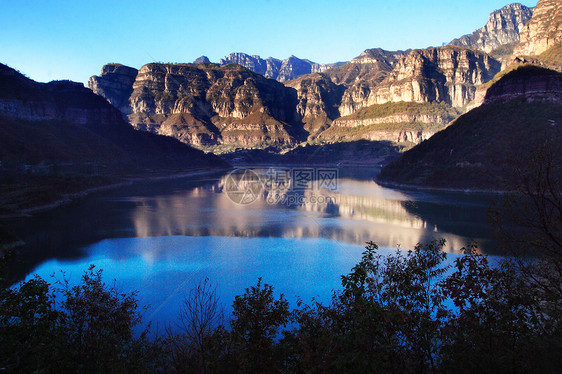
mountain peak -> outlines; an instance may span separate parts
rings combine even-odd
[[[511,48],[520,41],[519,32],[530,19],[533,13],[532,9],[525,6],[519,3],[512,3],[492,12],[489,16],[486,25],[470,34],[461,37],[450,42],[449,45],[461,46],[473,49],[481,50],[487,53],[494,53],[506,56],[510,55]]]

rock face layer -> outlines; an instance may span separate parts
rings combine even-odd
[[[380,105],[375,105],[361,109],[352,115],[341,117],[332,122],[330,127],[318,135],[318,139],[326,142],[353,141],[364,139],[374,141],[389,141],[399,143],[418,143],[429,138],[439,130],[443,128],[458,115],[457,111],[444,103],[424,103],[404,102],[394,103],[390,102]]]
[[[345,86],[336,84],[325,75],[320,73],[316,73],[303,76],[294,80],[285,82],[286,86],[292,88],[296,91],[298,102],[296,108],[297,119],[304,123],[304,129],[312,135],[312,136],[323,129],[327,124],[341,116],[338,109],[341,103],[342,96],[345,90]]]
[[[344,65],[327,70],[325,73],[334,83],[343,85],[347,88],[343,96],[338,110],[343,115],[348,115],[367,105],[368,97],[378,84],[391,72],[398,61],[410,51],[387,51],[379,48],[366,50],[359,56]]]
[[[88,82],[88,88],[107,99],[111,104],[120,110],[124,115],[129,114],[129,110],[128,99],[132,92],[132,87],[138,73],[137,69],[119,64],[107,64],[102,69],[100,76],[92,76]]]
[[[139,70],[131,89],[127,110],[129,122],[135,128],[175,137],[186,143],[200,146],[213,145],[238,145],[250,147],[271,145],[294,144],[299,129],[291,125],[295,118],[295,108],[297,103],[296,92],[285,87],[280,83],[257,74],[241,66],[232,64],[224,66],[209,64],[196,65],[190,64],[158,64],[154,63],[145,65]],[[104,95],[104,92],[93,91]]]
[[[499,62],[488,55],[457,47],[446,46],[419,50],[414,50],[397,62],[394,68],[382,82],[376,86],[376,90],[370,93],[366,101],[367,105],[401,101],[412,102],[444,102],[454,107],[461,108],[474,99],[474,95],[478,86],[490,80],[500,70],[501,66]]]
[[[483,51],[489,53],[503,46],[513,45],[519,43],[520,39],[519,33],[531,18],[533,10],[519,3],[513,3],[491,13],[485,26],[468,35],[463,36],[450,42],[449,45],[460,46]]]
[[[520,44],[514,50],[514,55],[538,55],[551,48],[562,43],[562,2],[559,0],[540,0],[534,9],[532,19],[520,30]]]
[[[532,161],[536,150],[547,151],[552,158],[553,165],[562,165],[562,155],[559,151],[559,145],[562,140],[562,105],[560,100],[562,93],[562,74],[551,70],[530,66],[523,66],[508,73],[490,87],[487,92],[485,103],[456,119],[452,124],[429,139],[405,153],[396,161],[382,169],[381,179],[389,182],[427,187],[461,188],[508,189],[513,188],[521,179],[525,170],[536,168]],[[551,170],[560,174],[561,170]]]
[[[232,63],[238,64],[266,77],[280,81],[285,81],[297,78],[302,75],[320,72],[322,72],[335,65],[333,64],[319,64],[306,59],[302,59],[292,56],[284,60],[277,59],[271,57],[264,59],[256,55],[250,55],[243,53],[232,53],[219,61],[220,65],[226,65]]]
[[[5,164],[22,162],[35,163],[41,162],[78,164],[89,163],[96,163],[109,171],[139,171],[152,168],[182,170],[204,166],[220,166],[225,164],[214,156],[205,154],[181,143],[175,139],[136,131],[122,118],[122,113],[101,97],[96,95],[79,83],[67,81],[56,81],[44,84],[32,81],[9,67],[0,64],[0,129],[3,135],[0,140],[0,158]]]
[[[285,65],[273,59],[263,60],[256,56],[234,54],[230,56],[233,63],[221,66],[214,64],[147,64],[136,73],[133,85],[127,86],[120,71],[113,66],[104,67],[101,77],[91,77],[90,87],[113,103],[128,103],[119,107],[135,128],[175,137],[186,143],[201,147],[211,146],[217,152],[227,152],[229,147],[262,148],[273,146],[277,148],[291,146],[305,139],[312,140],[340,117],[350,115],[368,106],[394,102],[443,103],[450,107],[461,108],[474,99],[476,88],[493,77],[500,69],[500,63],[486,54],[459,47],[448,46],[421,50],[403,51],[367,50],[347,64],[330,69],[322,73],[312,73],[281,83],[263,76],[289,77],[298,69],[299,63],[294,61]],[[238,64],[249,66],[252,71]],[[403,123],[419,122],[409,120]]]

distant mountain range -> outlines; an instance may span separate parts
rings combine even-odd
[[[220,60],[219,64],[222,65],[233,63],[241,65],[251,70],[268,78],[275,79],[281,82],[294,79],[302,75],[326,71],[331,68],[345,64],[343,62],[328,64],[319,64],[306,59],[302,59],[292,56],[284,60],[280,60],[272,57],[265,59],[255,55],[251,56],[244,53],[233,53]]]

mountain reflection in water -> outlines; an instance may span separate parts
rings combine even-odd
[[[308,188],[301,191],[302,195],[298,203],[281,202],[275,203],[267,200],[272,191],[264,190],[258,195],[256,200],[249,204],[235,204],[224,191],[227,176],[223,176],[214,183],[198,186],[186,191],[153,197],[143,197],[131,198],[137,204],[130,214],[137,237],[175,235],[200,236],[307,238],[320,238],[360,245],[371,240],[384,247],[413,248],[417,243],[440,238],[447,239],[447,250],[456,252],[474,240],[487,247],[491,244],[486,219],[486,208],[489,202],[485,199],[480,201],[462,194],[453,199],[425,193],[405,193],[379,186],[371,180],[360,180],[347,177],[339,178],[337,191]],[[448,222],[440,219],[441,213],[459,222]]]

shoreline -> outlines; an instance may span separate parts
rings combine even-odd
[[[172,179],[177,179],[201,175],[211,174],[229,170],[232,168],[218,168],[216,169],[194,170],[189,172],[185,172],[155,176],[149,176],[121,177],[124,179],[119,182],[87,188],[81,191],[62,195],[60,198],[50,203],[27,208],[18,210],[18,211],[11,214],[0,215],[0,219],[7,219],[14,218],[29,217],[34,214],[58,208],[58,207],[66,205],[77,199],[85,197],[93,193],[109,190],[125,186],[129,186],[139,182],[147,182]]]
[[[508,194],[514,191],[504,190],[483,189],[471,188],[457,188],[435,187],[428,187],[390,182],[384,181],[379,179],[378,176],[373,176],[373,181],[383,187],[388,188],[398,189],[407,191],[438,192],[462,193],[471,194],[488,194],[503,195]]]

